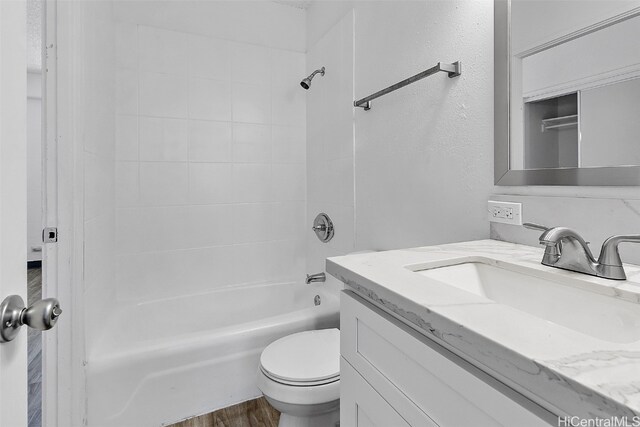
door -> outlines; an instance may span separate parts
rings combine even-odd
[[[26,98],[26,2],[17,0],[2,1],[0,3],[0,302],[10,295],[18,295],[26,301],[27,280],[26,275],[26,216]],[[0,343],[0,427],[19,427],[27,425],[27,340],[26,327],[22,329],[12,341]]]

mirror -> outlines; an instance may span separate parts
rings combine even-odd
[[[640,0],[495,0],[495,185],[640,185]]]

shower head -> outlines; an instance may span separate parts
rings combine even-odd
[[[316,74],[320,73],[322,77],[325,73],[325,68],[324,66],[320,69],[316,70],[310,75],[301,81],[300,84],[306,91],[310,88],[312,79],[314,78]]]

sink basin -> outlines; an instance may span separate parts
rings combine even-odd
[[[469,262],[459,264],[418,271],[416,273],[500,304],[522,311],[546,321],[554,323],[601,340],[618,343],[630,343],[640,340],[640,305],[630,302],[584,290],[543,278],[478,262]]]

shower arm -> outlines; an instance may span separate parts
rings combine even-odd
[[[316,74],[320,73],[323,77],[325,74],[325,68],[324,66],[320,69],[318,69],[312,72],[313,73],[306,78],[309,79],[311,79],[310,80],[314,78]]]

